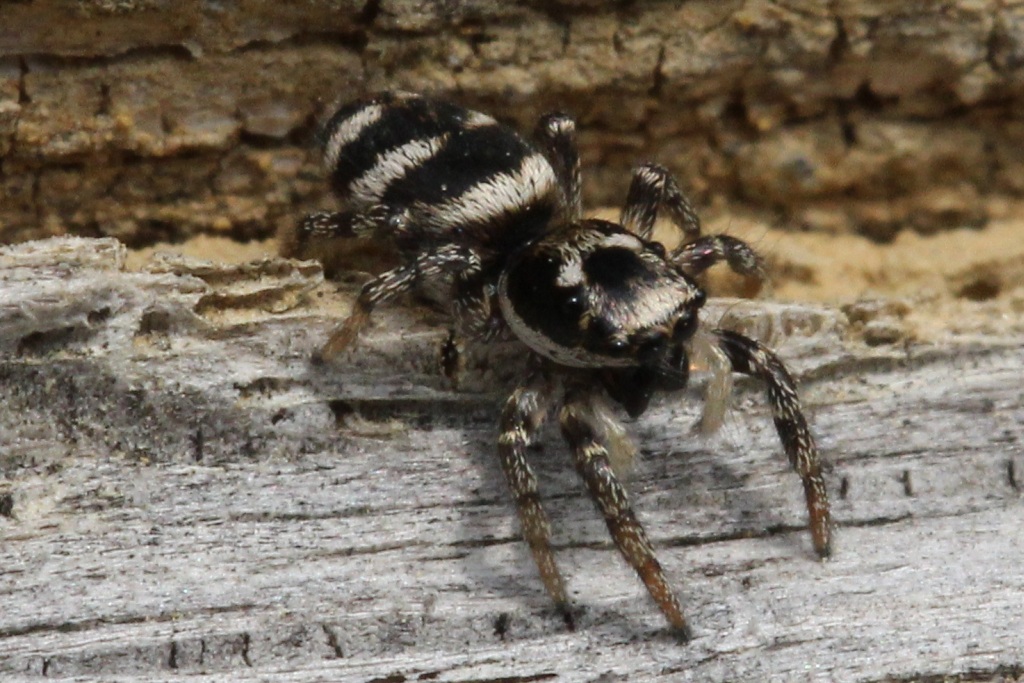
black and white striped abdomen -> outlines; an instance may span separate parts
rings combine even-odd
[[[487,234],[491,231],[542,229],[558,210],[561,197],[554,170],[546,158],[509,127],[500,124],[490,116],[442,101],[404,93],[388,93],[341,108],[329,121],[323,131],[324,159],[334,190],[349,210],[361,211],[381,208],[408,212],[415,231],[442,238],[456,231],[476,235],[481,242],[507,242],[509,235]]]

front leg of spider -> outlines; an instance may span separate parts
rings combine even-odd
[[[511,492],[522,528],[522,532],[537,565],[545,587],[570,630],[574,629],[574,620],[562,577],[556,565],[551,544],[551,529],[549,520],[540,502],[536,477],[526,458],[526,450],[543,423],[552,407],[555,385],[542,371],[536,369],[527,382],[518,388],[507,401],[501,416],[498,449],[500,463]]]
[[[692,205],[680,189],[674,177],[667,169],[657,164],[648,163],[641,165],[634,169],[626,200],[620,215],[620,224],[631,232],[646,240],[650,239],[659,211],[665,211],[672,222],[682,233],[684,243],[692,241],[701,235],[701,223]]]
[[[711,332],[719,347],[729,358],[734,371],[760,378],[765,384],[775,426],[790,462],[801,478],[805,493],[811,535],[816,553],[823,559],[831,554],[831,520],[829,504],[816,444],[801,409],[794,380],[776,355],[760,343],[732,331],[717,329]]]
[[[682,267],[689,275],[697,275],[720,261],[725,261],[733,271],[743,275],[763,279],[765,274],[764,263],[760,256],[743,241],[727,235],[703,235],[700,221],[692,205],[683,193],[671,173],[663,167],[655,164],[645,164],[635,168],[625,204],[620,215],[620,223],[628,230],[648,241],[660,211],[664,211],[672,222],[682,233],[683,240],[673,251],[670,259]]]
[[[601,429],[595,422],[596,416],[591,392],[588,387],[573,386],[568,389],[559,418],[562,433],[572,451],[577,471],[586,484],[589,494],[602,514],[611,535],[619,551],[640,577],[652,597],[668,621],[675,636],[682,641],[688,641],[692,635],[676,597],[668,583],[648,537],[632,509],[626,491],[615,475],[610,461],[608,448],[601,437]]]

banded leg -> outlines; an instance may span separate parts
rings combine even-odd
[[[295,237],[297,244],[302,245],[318,240],[338,238],[349,238],[356,237],[357,233],[355,226],[358,218],[356,213],[348,211],[342,212],[318,212],[307,215],[296,229]]]
[[[368,322],[372,310],[380,303],[412,289],[418,281],[439,276],[444,273],[464,269],[474,269],[479,267],[479,261],[475,254],[460,245],[449,245],[417,257],[414,261],[381,274],[364,285],[349,316],[331,335],[327,342],[313,359],[319,362],[330,361],[350,345]]]
[[[764,280],[766,273],[764,261],[746,242],[728,235],[717,234],[699,237],[688,243],[682,244],[672,251],[670,259],[679,265],[690,275],[698,275],[717,263],[724,260],[734,272]]]
[[[453,286],[452,312],[454,323],[459,335],[475,341],[490,342],[499,336],[506,328],[497,300],[496,287],[486,282],[484,278],[479,272],[473,273],[460,273],[456,276]]]
[[[369,237],[378,233],[385,234],[403,227],[407,219],[405,211],[393,211],[384,206],[380,206],[362,211],[318,212],[307,215],[296,228],[292,240],[292,250],[296,253],[302,253],[303,248],[315,242],[339,238]]]
[[[821,558],[831,555],[831,521],[829,504],[817,448],[800,406],[794,380],[776,355],[760,343],[732,331],[717,329],[711,333],[732,364],[734,371],[757,377],[765,382],[776,429],[792,466],[802,479],[809,516],[809,524],[815,550]]]
[[[625,204],[620,215],[620,223],[628,230],[646,240],[650,238],[659,210],[665,210],[673,223],[683,234],[683,243],[692,242],[701,235],[701,224],[695,210],[678,185],[675,179],[666,168],[655,164],[645,164],[634,169],[631,183]]]
[[[561,431],[573,451],[576,469],[585,482],[590,495],[603,515],[610,533],[621,554],[638,574],[669,623],[676,636],[683,640],[689,640],[691,634],[676,597],[665,578],[660,564],[643,528],[632,510],[625,490],[613,471],[608,450],[601,437],[601,427],[595,423],[594,409],[585,387],[575,387],[568,391],[560,416]]]
[[[567,213],[566,220],[570,222],[580,219],[582,212],[580,161],[576,138],[576,122],[569,116],[559,113],[550,113],[541,118],[536,127],[535,138],[541,146],[545,156],[554,168],[560,186],[563,190]]]
[[[464,350],[467,341],[491,342],[507,330],[495,297],[495,288],[485,283],[478,273],[466,278],[461,272],[453,284],[452,314],[454,322],[446,339],[442,344],[440,356],[442,371],[454,387],[458,387],[460,377],[465,369]]]
[[[498,450],[501,466],[511,491],[521,524],[523,535],[528,544],[545,587],[569,628],[575,628],[562,576],[557,568],[551,546],[551,532],[549,520],[540,503],[536,477],[526,458],[526,449],[546,418],[551,406],[555,387],[553,382],[538,369],[526,383],[515,391],[506,403],[501,416]]]

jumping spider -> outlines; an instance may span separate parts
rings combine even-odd
[[[344,209],[309,215],[285,242],[285,253],[301,253],[321,238],[370,237],[394,242],[402,264],[365,283],[352,311],[318,354],[328,361],[353,343],[376,305],[428,282],[441,283],[450,296],[453,325],[448,344],[448,372],[454,372],[460,340],[488,340],[509,332],[533,351],[530,374],[509,398],[501,414],[498,453],[528,543],[548,592],[571,627],[570,602],[551,548],[550,528],[525,451],[550,412],[557,410],[561,430],[572,451],[575,465],[622,555],[633,566],[676,634],[687,639],[689,627],[644,531],[612,466],[635,450],[604,401],[607,396],[634,418],[642,414],[654,394],[686,387],[691,361],[702,360],[725,370],[754,376],[764,381],[775,425],[790,462],[803,481],[814,548],[822,558],[830,553],[830,512],[817,449],[800,407],[794,381],[775,354],[756,341],[729,330],[702,328],[698,316],[707,296],[694,277],[721,260],[739,273],[761,275],[762,261],[745,242],[723,235],[702,235],[698,216],[665,168],[647,163],[635,169],[619,223],[581,218],[579,163],[573,119],[557,113],[542,117],[535,132],[536,148],[489,116],[442,101],[405,93],[389,93],[342,107],[326,124],[322,138],[331,184]],[[669,252],[650,236],[659,210],[682,232],[682,244]]]

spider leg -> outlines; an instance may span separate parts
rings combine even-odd
[[[619,551],[640,577],[677,636],[683,640],[688,640],[691,634],[676,597],[665,578],[646,533],[631,508],[625,489],[614,473],[600,424],[594,410],[588,387],[578,385],[569,388],[560,416],[561,430],[573,453],[576,469],[585,482],[591,497],[604,517],[608,529]]]
[[[491,342],[508,330],[496,301],[495,286],[487,284],[478,271],[468,276],[464,273],[460,273],[454,278],[452,300],[452,315],[454,322],[446,339],[442,344],[440,356],[442,370],[454,387],[458,386],[460,378],[465,369],[464,353],[467,342]]]
[[[330,361],[350,345],[368,322],[371,313],[376,305],[410,290],[422,279],[429,279],[454,271],[475,269],[479,267],[479,260],[475,253],[461,245],[451,244],[419,255],[412,262],[385,272],[366,283],[363,287],[350,314],[338,328],[334,330],[326,343],[315,356],[316,362]]]
[[[404,212],[396,212],[383,205],[366,210],[354,211],[349,210],[336,212],[326,211],[317,212],[307,215],[295,228],[293,232],[285,235],[282,247],[286,254],[294,256],[305,253],[306,248],[315,243],[340,238],[353,238],[368,237],[379,232],[388,233],[401,226],[406,217]]]
[[[818,555],[823,558],[831,555],[831,520],[828,498],[817,447],[801,409],[794,380],[776,355],[760,343],[732,331],[717,329],[710,333],[730,360],[734,371],[759,378],[765,383],[775,425],[787,456],[803,482],[813,544]]]
[[[701,235],[701,224],[695,210],[678,185],[675,179],[667,169],[659,165],[648,163],[634,169],[625,204],[620,215],[620,222],[627,230],[649,241],[659,211],[664,209],[675,226],[683,233],[683,243],[691,242]]]
[[[453,389],[458,389],[465,370],[465,342],[455,327],[451,327],[439,350],[439,364],[443,374],[448,379]]]
[[[665,210],[673,223],[682,233],[682,242],[672,252],[671,259],[692,275],[697,275],[723,259],[737,273],[764,278],[764,266],[761,257],[743,241],[727,235],[701,235],[701,223],[692,205],[682,192],[674,178],[666,168],[653,164],[644,164],[634,169],[632,180],[619,221],[628,230],[644,239],[650,239],[659,211]]]
[[[702,417],[698,429],[699,433],[707,435],[715,432],[723,425],[732,392],[733,382],[733,366],[728,356],[718,345],[718,339],[703,328],[699,328],[687,344],[689,358],[691,365],[708,371],[710,375],[704,397]]]
[[[582,214],[581,181],[580,162],[576,138],[576,122],[569,116],[559,113],[550,113],[541,118],[537,125],[534,136],[555,171],[559,185],[562,189],[567,213],[566,220],[570,222],[578,220]]]
[[[728,235],[716,234],[697,237],[692,241],[680,245],[672,252],[670,259],[679,265],[690,275],[698,275],[717,263],[724,260],[734,272],[764,280],[765,274],[764,260],[746,242]]]
[[[458,334],[474,341],[491,342],[507,329],[496,298],[496,289],[492,284],[488,284],[479,272],[469,273],[461,272],[456,276],[453,286],[452,314]]]
[[[344,238],[357,237],[356,225],[359,221],[358,214],[350,211],[334,212],[325,211],[308,214],[297,227],[295,233],[295,240],[298,245],[304,245],[310,242],[323,239]]]
[[[523,535],[529,546],[546,589],[570,630],[574,626],[564,582],[555,562],[551,544],[551,532],[549,520],[540,503],[536,477],[526,458],[526,449],[546,418],[551,407],[555,384],[540,370],[536,370],[525,384],[516,389],[505,405],[501,416],[498,449],[501,466],[511,491],[522,527]]]

